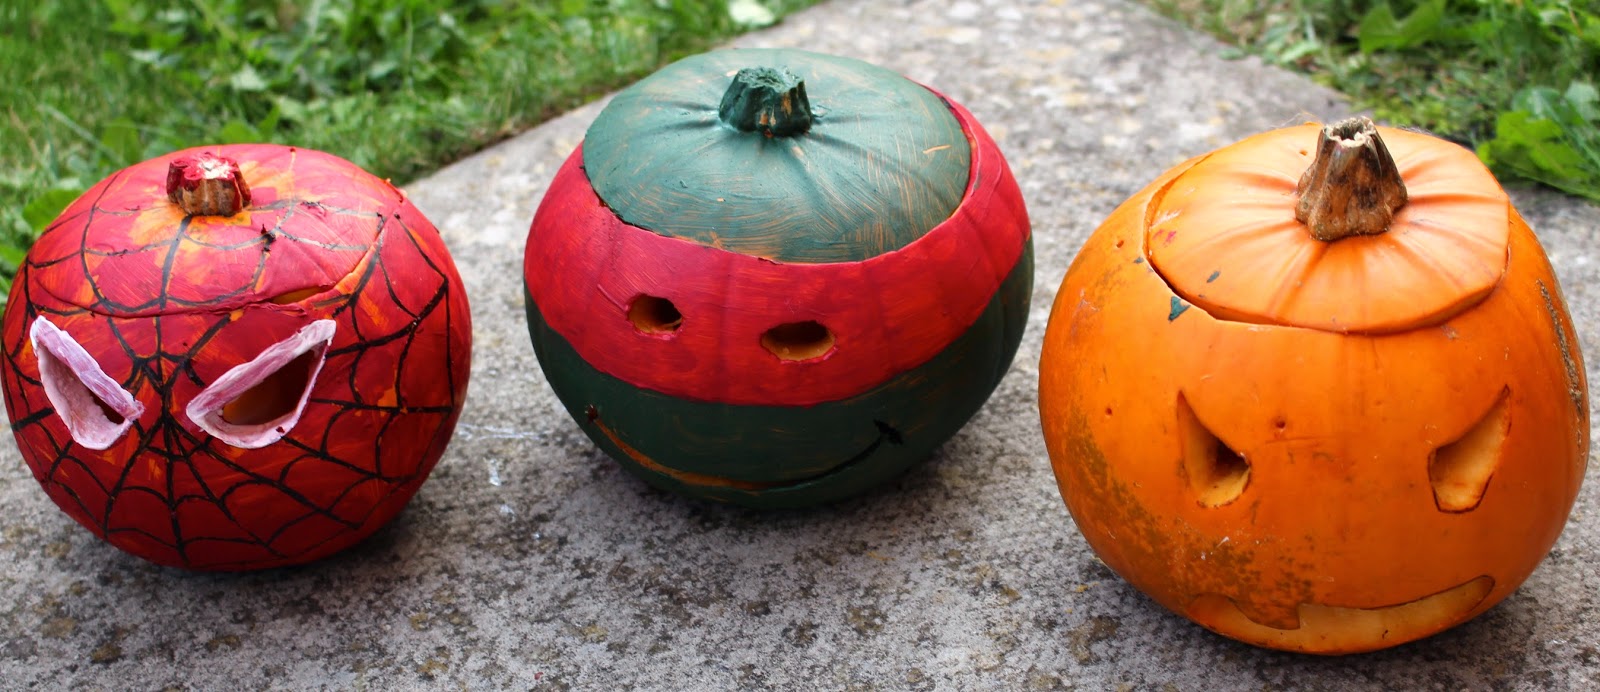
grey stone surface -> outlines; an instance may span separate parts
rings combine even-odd
[[[1172,163],[1266,128],[1347,113],[1339,95],[1257,62],[1223,60],[1218,45],[1120,0],[1057,2],[836,0],[737,42],[748,46],[797,46],[858,57],[905,72],[963,102],[996,136],[1019,177],[1033,217],[1039,256],[1029,331],[1011,372],[983,411],[927,464],[869,496],[813,511],[761,513],[692,502],[652,490],[600,455],[565,415],[544,383],[526,336],[520,288],[522,238],[540,195],[599,107],[593,104],[410,185],[407,191],[443,231],[462,269],[473,303],[476,343],[472,391],[457,437],[429,483],[396,522],[356,549],[309,567],[244,575],[193,574],[150,566],[96,541],[50,504],[7,443],[0,461],[0,687],[181,688],[928,689],[1373,689],[1593,688],[1600,683],[1600,532],[1595,483],[1587,485],[1554,552],[1519,592],[1475,621],[1423,642],[1371,655],[1331,659],[1261,651],[1213,635],[1159,608],[1100,565],[1076,532],[1055,489],[1036,418],[1037,352],[1053,295],[1076,248],[1111,209]],[[1514,196],[1551,251],[1590,362],[1597,358],[1600,208],[1536,190]]]

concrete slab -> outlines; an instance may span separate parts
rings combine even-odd
[[[1596,483],[1588,484],[1555,551],[1519,592],[1480,618],[1435,638],[1373,655],[1328,659],[1275,653],[1232,643],[1165,611],[1108,572],[1076,533],[1054,486],[1036,419],[1037,352],[1055,289],[1080,243],[1113,207],[1175,162],[1272,126],[1347,114],[1344,100],[1302,78],[1250,61],[1223,60],[1220,46],[1122,0],[1061,2],[837,0],[737,42],[747,46],[794,46],[859,57],[903,72],[964,102],[998,139],[1021,181],[1037,234],[1037,286],[1027,335],[1012,371],[983,411],[927,464],[869,496],[810,512],[761,513],[691,502],[652,490],[600,455],[559,407],[540,374],[525,332],[520,281],[522,238],[544,188],[600,106],[591,105],[409,185],[408,192],[443,231],[463,271],[473,303],[476,345],[471,396],[456,439],[433,477],[399,521],[348,553],[305,568],[246,575],[189,574],[148,565],[103,546],[55,509],[6,443],[0,459],[0,687],[143,689],[291,688],[818,689],[1348,689],[1573,689],[1600,686],[1600,524]],[[1536,190],[1514,194],[1556,264],[1590,362],[1598,357],[1600,208]]]

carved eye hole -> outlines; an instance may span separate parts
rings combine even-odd
[[[781,324],[770,329],[762,334],[760,342],[764,348],[782,360],[801,361],[823,357],[833,351],[835,343],[834,335],[823,325],[813,320]]]
[[[1248,485],[1251,468],[1247,459],[1225,443],[1207,428],[1198,418],[1180,392],[1177,403],[1178,424],[1183,446],[1182,466],[1190,488],[1200,505],[1207,507],[1220,507],[1235,501]]]
[[[30,338],[39,366],[41,382],[47,398],[77,444],[93,450],[106,450],[128,430],[143,412],[143,405],[106,374],[102,368],[75,339],[40,315],[30,327]]]
[[[1465,512],[1476,508],[1481,502],[1488,484],[1504,455],[1504,445],[1509,429],[1509,388],[1503,390],[1494,405],[1459,440],[1439,447],[1429,459],[1429,476],[1436,504],[1441,511],[1453,513]]]
[[[669,299],[648,295],[639,295],[630,302],[627,315],[637,331],[646,334],[661,337],[671,337],[682,325],[684,317]]]
[[[298,421],[323,362],[335,331],[335,323],[330,320],[320,320],[307,325],[294,335],[267,348],[251,361],[231,368],[195,397],[186,408],[186,413],[192,422],[213,436],[235,447],[255,449],[276,442],[289,432]]]

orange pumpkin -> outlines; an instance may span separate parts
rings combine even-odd
[[[1557,539],[1579,490],[1590,445],[1586,382],[1577,339],[1546,255],[1492,176],[1469,151],[1423,134],[1382,128],[1358,118],[1323,128],[1311,124],[1268,132],[1178,165],[1119,207],[1087,241],[1059,289],[1046,334],[1040,367],[1040,414],[1059,488],[1079,529],[1106,564],[1162,605],[1218,633],[1266,647],[1329,654],[1384,648],[1436,633],[1484,612],[1521,585]]]

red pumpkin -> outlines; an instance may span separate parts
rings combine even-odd
[[[1105,563],[1163,605],[1219,633],[1260,646],[1328,654],[1372,650],[1425,637],[1478,615],[1510,594],[1526,579],[1560,534],[1584,476],[1590,431],[1582,359],[1555,277],[1535,237],[1488,171],[1465,149],[1432,137],[1351,121],[1323,128],[1308,125],[1268,132],[1179,165],[1116,210],[1082,248],[1057,295],[1040,358],[1040,415],[1060,489],[1079,529]]]
[[[3,319],[4,366],[0,373],[13,430],[24,459],[49,496],[76,521],[124,551],[160,564],[199,569],[240,570],[298,564],[329,555],[366,537],[398,513],[427,477],[449,440],[466,391],[471,333],[466,295],[440,235],[399,190],[344,160],[320,152],[273,145],[234,145],[187,150],[134,165],[97,184],[63,212],[32,247],[14,285]]]

